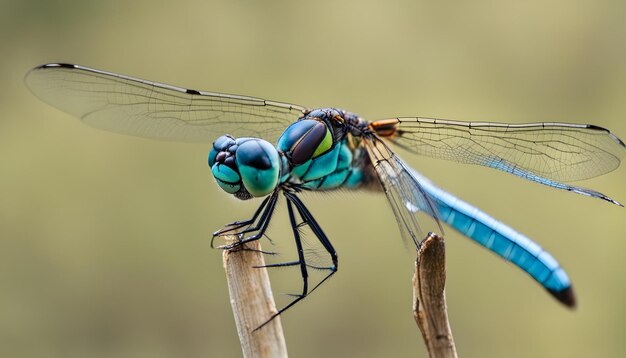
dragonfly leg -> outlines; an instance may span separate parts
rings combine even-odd
[[[246,243],[260,239],[264,234],[268,226],[277,203],[278,195],[278,190],[276,190],[264,201],[254,215],[252,219],[244,221],[249,223],[241,226],[237,229],[241,229],[247,225],[246,229],[240,230],[232,230],[227,227],[215,233],[211,241],[211,247],[214,248],[214,241],[217,236],[236,236],[240,239],[232,244],[219,246],[216,248],[228,250],[241,246]],[[246,233],[256,232],[255,234],[247,237],[244,237]],[[256,219],[259,215],[260,212],[260,218]]]
[[[285,196],[294,203],[305,224],[309,226],[315,235],[331,257],[333,265],[326,267],[322,267],[310,265],[308,266],[317,269],[327,269],[333,271],[324,280],[317,285],[314,289],[326,280],[331,275],[337,271],[338,263],[338,257],[336,251],[328,238],[310,212],[298,197],[291,193],[285,192]]]
[[[252,217],[247,220],[236,221],[225,225],[224,227],[217,231],[213,233],[213,236],[221,236],[229,233],[233,231],[236,231],[246,226],[248,226],[254,223],[263,209],[268,203],[272,196],[267,196],[256,210]]]
[[[278,255],[278,252],[268,251],[254,249],[246,247],[241,247],[241,251],[245,251],[256,252],[266,255]]]
[[[258,267],[278,267],[299,266],[303,282],[302,292],[299,294],[289,294],[295,299],[282,308],[265,322],[254,330],[258,330],[267,324],[310,294],[329,278],[337,272],[338,261],[337,254],[324,232],[308,210],[295,194],[284,192],[287,202],[288,211],[298,254],[298,260],[281,263],[271,264]],[[307,264],[299,230],[304,225],[309,226],[320,242],[328,252],[332,260],[332,266],[317,266]],[[309,291],[309,280],[308,268],[331,271],[325,277]],[[298,225],[293,208],[294,204],[303,222]]]

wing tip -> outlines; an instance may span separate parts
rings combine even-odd
[[[548,289],[548,292],[560,302],[566,306],[571,309],[575,309],[577,304],[575,295],[572,285],[562,290],[557,291]]]
[[[78,68],[78,66],[74,64],[66,63],[47,63],[45,64],[39,65],[33,68],[31,71],[54,68],[61,68],[74,69]]]
[[[589,124],[585,126],[588,127],[586,128],[593,130],[603,131],[610,135],[613,140],[623,147],[626,147],[626,144],[619,138],[610,131],[610,130],[600,126]]]
[[[31,88],[28,85],[29,80],[32,78],[32,75],[40,70],[43,70],[57,68],[75,69],[80,68],[76,65],[67,63],[48,63],[40,65],[39,65],[33,68],[25,74],[24,80],[28,87]]]
[[[46,64],[45,64],[35,67],[35,69],[39,69],[56,68],[69,68],[73,69],[76,68],[76,65],[67,63],[48,63]]]

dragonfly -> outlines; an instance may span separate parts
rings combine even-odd
[[[208,159],[213,177],[220,188],[239,199],[264,198],[250,219],[231,222],[213,234],[213,238],[236,237],[235,241],[217,247],[229,250],[264,237],[281,196],[285,200],[298,254],[297,260],[267,265],[267,267],[297,267],[301,272],[303,283],[301,292],[269,319],[267,323],[306,297],[337,271],[338,257],[330,239],[301,199],[301,193],[340,190],[366,190],[384,193],[395,217],[402,238],[419,246],[427,231],[443,234],[444,223],[524,271],[564,305],[574,308],[576,301],[570,278],[554,257],[529,238],[477,208],[441,189],[408,165],[394,152],[389,144],[414,154],[482,166],[506,172],[540,184],[603,200],[619,206],[624,205],[597,191],[567,183],[607,174],[617,168],[626,152],[625,144],[607,129],[594,125],[559,123],[512,124],[462,121],[417,117],[393,117],[371,121],[337,108],[311,109],[298,105],[259,98],[183,88],[72,64],[53,63],[39,66],[31,70],[25,78],[26,85],[40,99],[94,127],[129,135],[177,141],[212,143]],[[307,256],[300,232],[305,227],[313,234],[329,259],[325,265],[315,265]],[[309,285],[309,270],[323,271],[326,275],[315,285]],[[357,219],[345,217],[347,223],[363,225]]]

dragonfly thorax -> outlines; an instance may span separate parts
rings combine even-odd
[[[353,125],[347,119],[359,118],[344,111],[332,108],[324,108],[305,112],[304,116],[286,128],[276,144],[281,160],[281,174],[280,183],[290,187],[302,190],[332,190],[341,188],[354,189],[361,186],[367,182],[368,176],[363,174],[367,158],[363,148],[352,145],[350,129]]]
[[[215,141],[209,154],[208,162],[217,183],[222,189],[240,199],[245,200],[255,197],[265,196],[272,192],[279,183],[280,163],[279,154],[275,147],[265,140],[254,138],[240,138],[236,139],[228,135],[220,137]]]
[[[304,118],[290,125],[283,133],[278,141],[277,148],[281,152],[292,167],[300,165],[329,151],[332,147],[334,143],[333,137],[326,123],[320,120]]]

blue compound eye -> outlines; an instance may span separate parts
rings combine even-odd
[[[243,184],[247,190],[252,196],[259,197],[264,196],[272,192],[278,186],[280,161],[278,153],[275,147],[265,140],[257,139],[245,139],[236,141],[238,145],[235,153],[236,165],[239,171]]]
[[[212,166],[212,173],[218,185],[225,191],[230,194],[234,194],[240,191],[241,187],[241,179],[239,173],[235,170],[224,164],[217,163]]]
[[[211,168],[212,173],[218,185],[226,192],[244,198],[246,197],[245,188],[242,192],[242,182],[237,166],[233,152],[237,148],[236,141],[230,136],[221,136],[214,142],[208,158],[208,163]]]
[[[213,167],[215,163],[217,155],[221,152],[227,151],[228,149],[236,144],[236,142],[234,138],[228,135],[225,135],[220,137],[214,142],[208,158],[208,163],[209,167]]]

